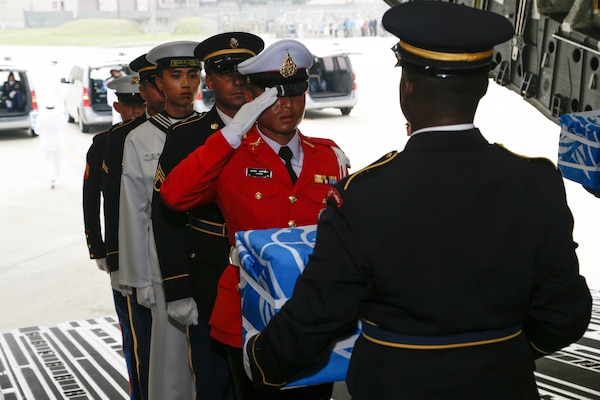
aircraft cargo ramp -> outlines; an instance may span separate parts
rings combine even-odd
[[[36,326],[11,330],[0,333],[0,400],[19,400],[90,399],[107,400],[128,399],[128,385],[125,364],[120,347],[120,331],[116,317],[108,317],[68,322],[50,326]],[[584,337],[578,342],[558,352],[537,361],[536,377],[541,399],[550,400],[600,399],[600,292],[592,291],[594,302],[592,320]],[[350,398],[341,383],[334,391],[334,400],[346,400]]]

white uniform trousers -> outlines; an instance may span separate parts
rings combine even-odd
[[[153,282],[156,304],[152,309],[152,326],[150,350],[149,381],[149,400],[195,400],[195,388],[193,375],[189,360],[189,349],[185,326],[169,318],[166,309],[166,303],[162,284]]]

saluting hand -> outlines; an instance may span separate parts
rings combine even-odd
[[[274,104],[277,98],[277,88],[267,88],[262,94],[251,101],[243,105],[237,112],[231,123],[222,129],[222,132],[230,131],[240,137],[244,135],[254,124],[258,118],[263,112]]]

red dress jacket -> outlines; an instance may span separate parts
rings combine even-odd
[[[347,175],[347,166],[338,157],[332,147],[339,147],[332,141],[327,139],[309,138],[299,133],[304,155],[302,170],[295,185],[292,185],[291,179],[282,160],[260,136],[255,125],[244,138],[239,148],[233,149],[221,134],[215,134],[209,137],[204,144],[182,161],[168,174],[161,187],[161,197],[168,206],[178,211],[185,211],[204,204],[215,202],[223,212],[227,227],[230,245],[234,246],[234,234],[239,231],[316,224],[320,213],[325,207],[325,198],[331,186]],[[241,321],[241,301],[238,288],[239,280],[239,268],[230,265],[220,278],[216,303],[210,320],[212,337],[230,346],[238,347],[242,346]]]

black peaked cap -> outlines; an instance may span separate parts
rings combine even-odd
[[[199,43],[194,52],[195,57],[203,61],[205,69],[209,72],[217,71],[226,72],[234,71],[237,64],[260,53],[264,48],[264,43],[263,39],[256,35],[245,32],[227,32],[212,36]]]
[[[512,38],[514,34],[512,23],[502,15],[496,13],[458,4],[432,0],[417,0],[397,5],[385,12],[382,23],[386,30],[398,37],[400,41],[396,48],[401,63],[406,61],[420,66],[453,70],[480,68],[490,65],[493,54],[493,47]]]
[[[137,72],[140,77],[140,81],[148,81],[157,76],[157,69],[156,65],[150,62],[146,58],[146,54],[143,54],[135,59],[129,63],[129,67],[135,72]]]

